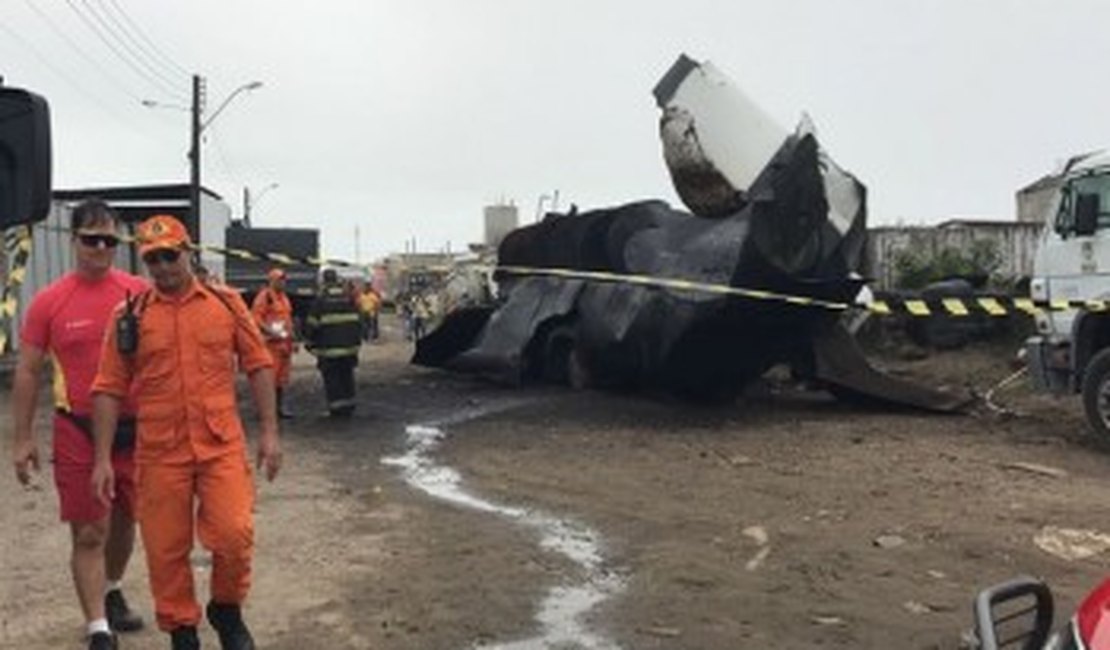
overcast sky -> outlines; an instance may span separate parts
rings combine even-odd
[[[277,182],[256,204],[255,225],[321,227],[326,254],[354,260],[356,225],[361,231],[361,262],[403,247],[414,236],[421,250],[457,249],[482,237],[482,206],[505,198],[519,205],[523,222],[533,220],[540,197],[558,190],[562,208],[574,201],[582,210],[653,197],[678,203],[661,156],[652,87],[680,53],[711,61],[779,122],[792,127],[803,110],[814,117],[823,146],[869,187],[870,224],[930,223],[957,216],[1014,219],[1014,192],[1069,155],[1110,144],[1110,88],[1102,65],[1110,59],[1110,3],[1094,0],[849,0],[775,1],[629,0],[258,0],[0,0],[0,71],[8,84],[35,90],[52,102],[56,188],[187,181],[188,114],[176,108],[144,108],[141,98],[187,106],[190,72],[209,79],[210,112],[236,87],[257,79],[265,86],[236,98],[211,125],[205,146],[203,182],[241,211],[244,185],[258,192]]]

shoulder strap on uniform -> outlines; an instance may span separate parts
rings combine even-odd
[[[209,294],[217,298],[234,317],[240,318],[240,314],[235,309],[228,296],[224,295],[223,291],[201,283],[199,286],[201,291]]]
[[[129,292],[126,295],[125,302],[125,306],[130,309],[137,319],[141,319],[146,308],[153,293],[153,287],[147,287],[132,297]]]
[[[231,298],[224,292],[229,292],[233,290],[213,287],[208,285],[200,284],[201,291],[208,293],[216,297],[225,307],[232,316],[237,326],[241,327],[256,333],[259,331],[259,326],[250,311],[245,305],[243,310],[237,310],[233,304]]]
[[[145,309],[153,292],[152,288],[148,287],[139,293],[139,294],[136,298],[140,316]]]

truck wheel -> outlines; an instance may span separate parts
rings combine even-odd
[[[1082,396],[1085,412],[1090,428],[1105,440],[1110,442],[1110,348],[1102,350],[1093,357],[1085,370],[1082,385]]]

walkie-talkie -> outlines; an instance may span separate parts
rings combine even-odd
[[[139,340],[139,321],[134,309],[134,304],[130,291],[126,291],[125,310],[116,320],[116,337],[117,349],[121,355],[132,355],[137,351]]]

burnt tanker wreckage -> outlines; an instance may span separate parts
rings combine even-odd
[[[882,374],[871,366],[841,322],[841,311],[775,299],[758,299],[717,292],[573,277],[573,271],[600,272],[728,286],[852,304],[864,283],[858,274],[866,231],[865,187],[826,156],[806,119],[793,134],[784,134],[709,64],[698,64],[683,55],[656,87],[665,156],[678,194],[694,214],[673,209],[666,202],[651,200],[576,214],[548,214],[541,222],[510,232],[499,248],[499,282],[501,300],[497,305],[455,311],[417,345],[413,363],[484,374],[511,383],[542,380],[605,388],[663,390],[695,398],[728,397],[778,364],[789,364],[794,374],[826,388],[836,396],[942,411],[959,410],[968,400]],[[727,149],[743,144],[741,156]]]

